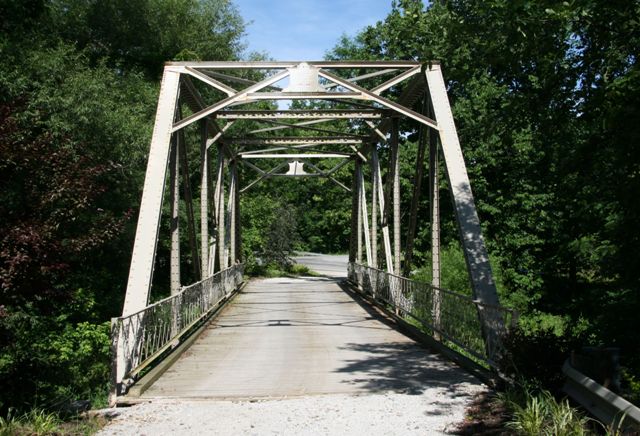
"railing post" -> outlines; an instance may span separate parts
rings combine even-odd
[[[172,300],[171,308],[172,316],[172,328],[171,332],[173,336],[177,335],[180,330],[180,321],[181,315],[180,313],[181,309],[180,300],[179,296],[175,296],[177,297]]]
[[[120,387],[124,377],[124,367],[125,367],[121,336],[120,321],[118,318],[111,318],[111,335],[110,333],[111,342],[110,346],[111,364],[110,384],[109,403],[110,407],[115,407],[117,402],[117,398],[120,393]]]

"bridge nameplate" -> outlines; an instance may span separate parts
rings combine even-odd
[[[290,74],[289,77],[290,82],[288,87],[283,90],[285,92],[326,92],[326,89],[319,83],[318,74],[318,68],[310,66],[308,63],[302,62],[295,67],[288,69]]]

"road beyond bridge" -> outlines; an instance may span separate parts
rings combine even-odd
[[[394,329],[390,321],[343,289],[339,283],[346,270],[346,257],[307,255],[297,259],[327,276],[315,277],[261,279],[252,281],[212,323],[190,348],[142,397],[152,402],[123,411],[115,423],[105,429],[104,434],[206,433],[211,434],[261,434],[273,432],[284,434],[354,433],[437,434],[462,421],[465,407],[473,394],[484,389],[480,382],[450,362],[420,346]]]

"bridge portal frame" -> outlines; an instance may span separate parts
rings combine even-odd
[[[401,274],[402,261],[399,170],[399,118],[414,120],[428,133],[429,141],[429,187],[431,210],[433,285],[439,288],[440,266],[438,184],[437,166],[439,151],[443,156],[474,296],[482,304],[498,305],[498,297],[462,152],[439,62],[406,61],[297,61],[293,62],[170,62],[165,65],[152,137],[122,316],[138,312],[148,306],[153,274],[167,174],[169,170],[172,220],[171,290],[176,294],[180,288],[179,198],[178,189],[180,168],[183,173],[184,199],[187,207],[191,250],[197,277],[201,279],[240,261],[241,245],[239,195],[260,181],[275,176],[327,176],[352,195],[352,227],[357,233],[350,241],[350,261],[362,262],[363,248],[368,266],[378,267],[379,223],[387,272]],[[195,224],[184,142],[184,128],[200,122],[201,175],[200,206],[200,252],[196,249]],[[265,101],[304,100],[342,103],[350,108],[297,110],[233,108]],[[240,138],[229,135],[235,124],[247,120],[265,122],[272,126],[249,131],[249,136],[294,129],[323,134],[319,136],[254,137]],[[335,120],[362,121],[369,129],[369,136],[316,127]],[[377,143],[387,143],[391,153],[387,190],[383,187]],[[351,189],[338,181],[331,174],[351,161],[356,163]],[[260,177],[244,187],[239,186],[238,163],[256,171]],[[412,250],[419,191],[414,190],[407,249]],[[318,159],[343,158],[342,162],[329,171],[321,170],[310,161]],[[314,170],[305,174],[277,173],[287,164],[306,165]],[[268,170],[251,163],[251,159],[281,159],[285,161]],[[206,102],[195,83],[222,94],[213,102]],[[371,167],[371,203],[367,200],[364,172],[366,163]],[[216,173],[209,171],[210,151],[214,145],[218,151]],[[426,100],[421,112],[410,109],[423,93]],[[255,81],[238,75],[239,71],[256,73],[261,76]],[[495,325],[496,321],[479,312],[483,326]],[[486,342],[492,342],[495,329],[485,328]],[[416,160],[416,172],[421,172],[425,152]],[[359,84],[376,77],[378,83],[368,88]],[[215,173],[215,187],[211,196],[209,175]],[[355,76],[340,76],[355,71],[369,71]],[[190,114],[182,116],[181,105],[189,107]],[[210,222],[217,228],[210,239]],[[268,147],[256,150],[248,147]]]

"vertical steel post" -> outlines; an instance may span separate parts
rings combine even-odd
[[[366,192],[364,182],[364,172],[362,166],[360,166],[359,179],[360,190],[361,198],[360,202],[362,207],[361,212],[362,222],[365,246],[367,262],[368,267],[372,265],[372,251],[370,237],[370,231],[368,219],[367,203],[366,198]]]
[[[234,206],[235,226],[235,241],[236,253],[234,261],[237,262],[242,262],[243,258],[242,249],[242,228],[240,216],[240,186],[239,173],[238,168],[237,161],[234,161],[234,165],[232,169],[235,181],[234,188]]]
[[[393,178],[393,213],[394,235],[394,270],[396,274],[400,274],[401,256],[401,248],[400,203],[400,173],[398,139],[399,133],[399,121],[397,117],[392,118],[391,147],[392,168]]]
[[[201,268],[202,278],[208,277],[209,263],[209,203],[209,155],[206,142],[207,142],[208,131],[206,119],[201,122],[201,179],[200,202],[200,223],[201,245]]]
[[[236,173],[235,169],[237,161],[233,160],[230,163],[230,173],[231,179],[229,193],[229,203],[228,207],[230,220],[229,229],[229,249],[230,263],[231,265],[235,264],[236,258],[236,218],[236,209],[235,204],[236,200]]]
[[[225,208],[224,179],[224,169],[225,165],[224,160],[224,152],[223,147],[220,143],[218,146],[218,171],[216,189],[216,194],[217,200],[216,204],[217,214],[216,212],[217,219],[218,235],[217,242],[218,246],[219,266],[220,270],[226,269],[225,260]]]
[[[210,225],[208,249],[208,263],[207,276],[211,276],[215,273],[215,269],[217,256],[216,244],[217,220],[216,178],[217,174],[217,166],[213,172],[212,169],[212,161],[211,142],[207,140],[206,149],[207,147],[207,159],[208,167],[207,171],[209,175],[208,186],[208,201],[210,206],[209,209],[209,221]]]
[[[171,236],[170,274],[170,285],[171,295],[177,294],[180,290],[181,285],[180,262],[180,237],[179,214],[179,157],[177,136],[174,135],[171,146],[170,159],[169,168],[170,166],[170,194],[171,216],[170,226]]]
[[[166,66],[162,79],[154,127],[149,154],[132,257],[123,309],[123,315],[128,315],[143,309],[147,305],[151,286],[157,243],[170,148],[171,136],[178,96],[180,73],[172,71]]]
[[[415,178],[413,182],[413,190],[410,214],[409,225],[407,235],[404,268],[404,276],[410,277],[413,260],[413,256],[419,204],[421,194],[423,174],[424,174],[425,141],[429,128],[420,123],[419,134],[419,141],[415,166]],[[428,115],[428,93],[425,95],[423,107],[423,115]]]
[[[378,247],[377,249],[378,233],[377,217],[378,211],[377,212],[378,205],[378,186],[380,182],[379,177],[379,173],[374,162],[377,162],[377,145],[373,143],[371,154],[372,185],[372,198],[371,221],[371,234],[370,238],[371,244],[371,267],[376,268],[378,267],[377,257]]]
[[[361,179],[362,165],[360,159],[356,159],[356,165],[355,169],[357,189],[357,248],[356,259],[357,263],[362,264],[362,216],[362,192]]]
[[[353,263],[356,261],[357,251],[357,246],[356,246],[358,237],[357,233],[358,213],[358,200],[359,196],[358,187],[358,179],[356,167],[357,167],[357,158],[354,159],[354,169],[352,183],[352,204],[350,226],[349,255],[349,262]]]
[[[395,273],[390,238],[388,220],[388,208],[389,202],[388,195],[390,184],[388,180],[386,191],[383,187],[379,160],[376,152],[372,157],[372,164],[376,173],[376,177],[378,181],[377,188],[378,186],[377,192],[378,208],[382,233],[382,240],[385,257],[385,261],[387,272],[393,274]]]
[[[233,197],[234,188],[230,179],[228,197],[226,207],[224,207],[222,212],[225,217],[225,224],[224,247],[223,262],[224,268],[228,268],[230,265],[231,239],[232,229],[231,225]],[[230,168],[231,164],[228,164],[229,169]]]
[[[437,121],[441,145],[446,167],[446,171],[453,198],[463,249],[471,280],[474,296],[483,304],[498,305],[499,301],[497,292],[473,196],[450,106],[442,73],[439,65],[432,65],[424,70],[427,81],[435,116]],[[499,335],[504,329],[504,321],[501,316],[494,311],[486,311],[480,307],[479,315],[483,328],[483,332],[488,355],[490,359],[495,358],[495,353],[499,345]]]
[[[440,220],[439,195],[438,140],[436,133],[432,131],[428,131],[429,143],[429,184],[431,235],[431,247],[432,279],[431,284],[433,288],[432,313],[434,327],[439,328],[441,323],[441,297],[440,288],[441,284],[440,277],[441,272],[440,259]],[[434,337],[440,341],[440,333],[434,330]],[[429,115],[432,115],[429,109]]]
[[[182,171],[184,197],[187,215],[189,243],[191,251],[193,273],[196,281],[202,280],[202,273],[200,269],[199,256],[197,245],[195,225],[195,218],[193,206],[193,201],[188,162],[184,129],[177,131],[177,136],[179,144],[180,159]]]

